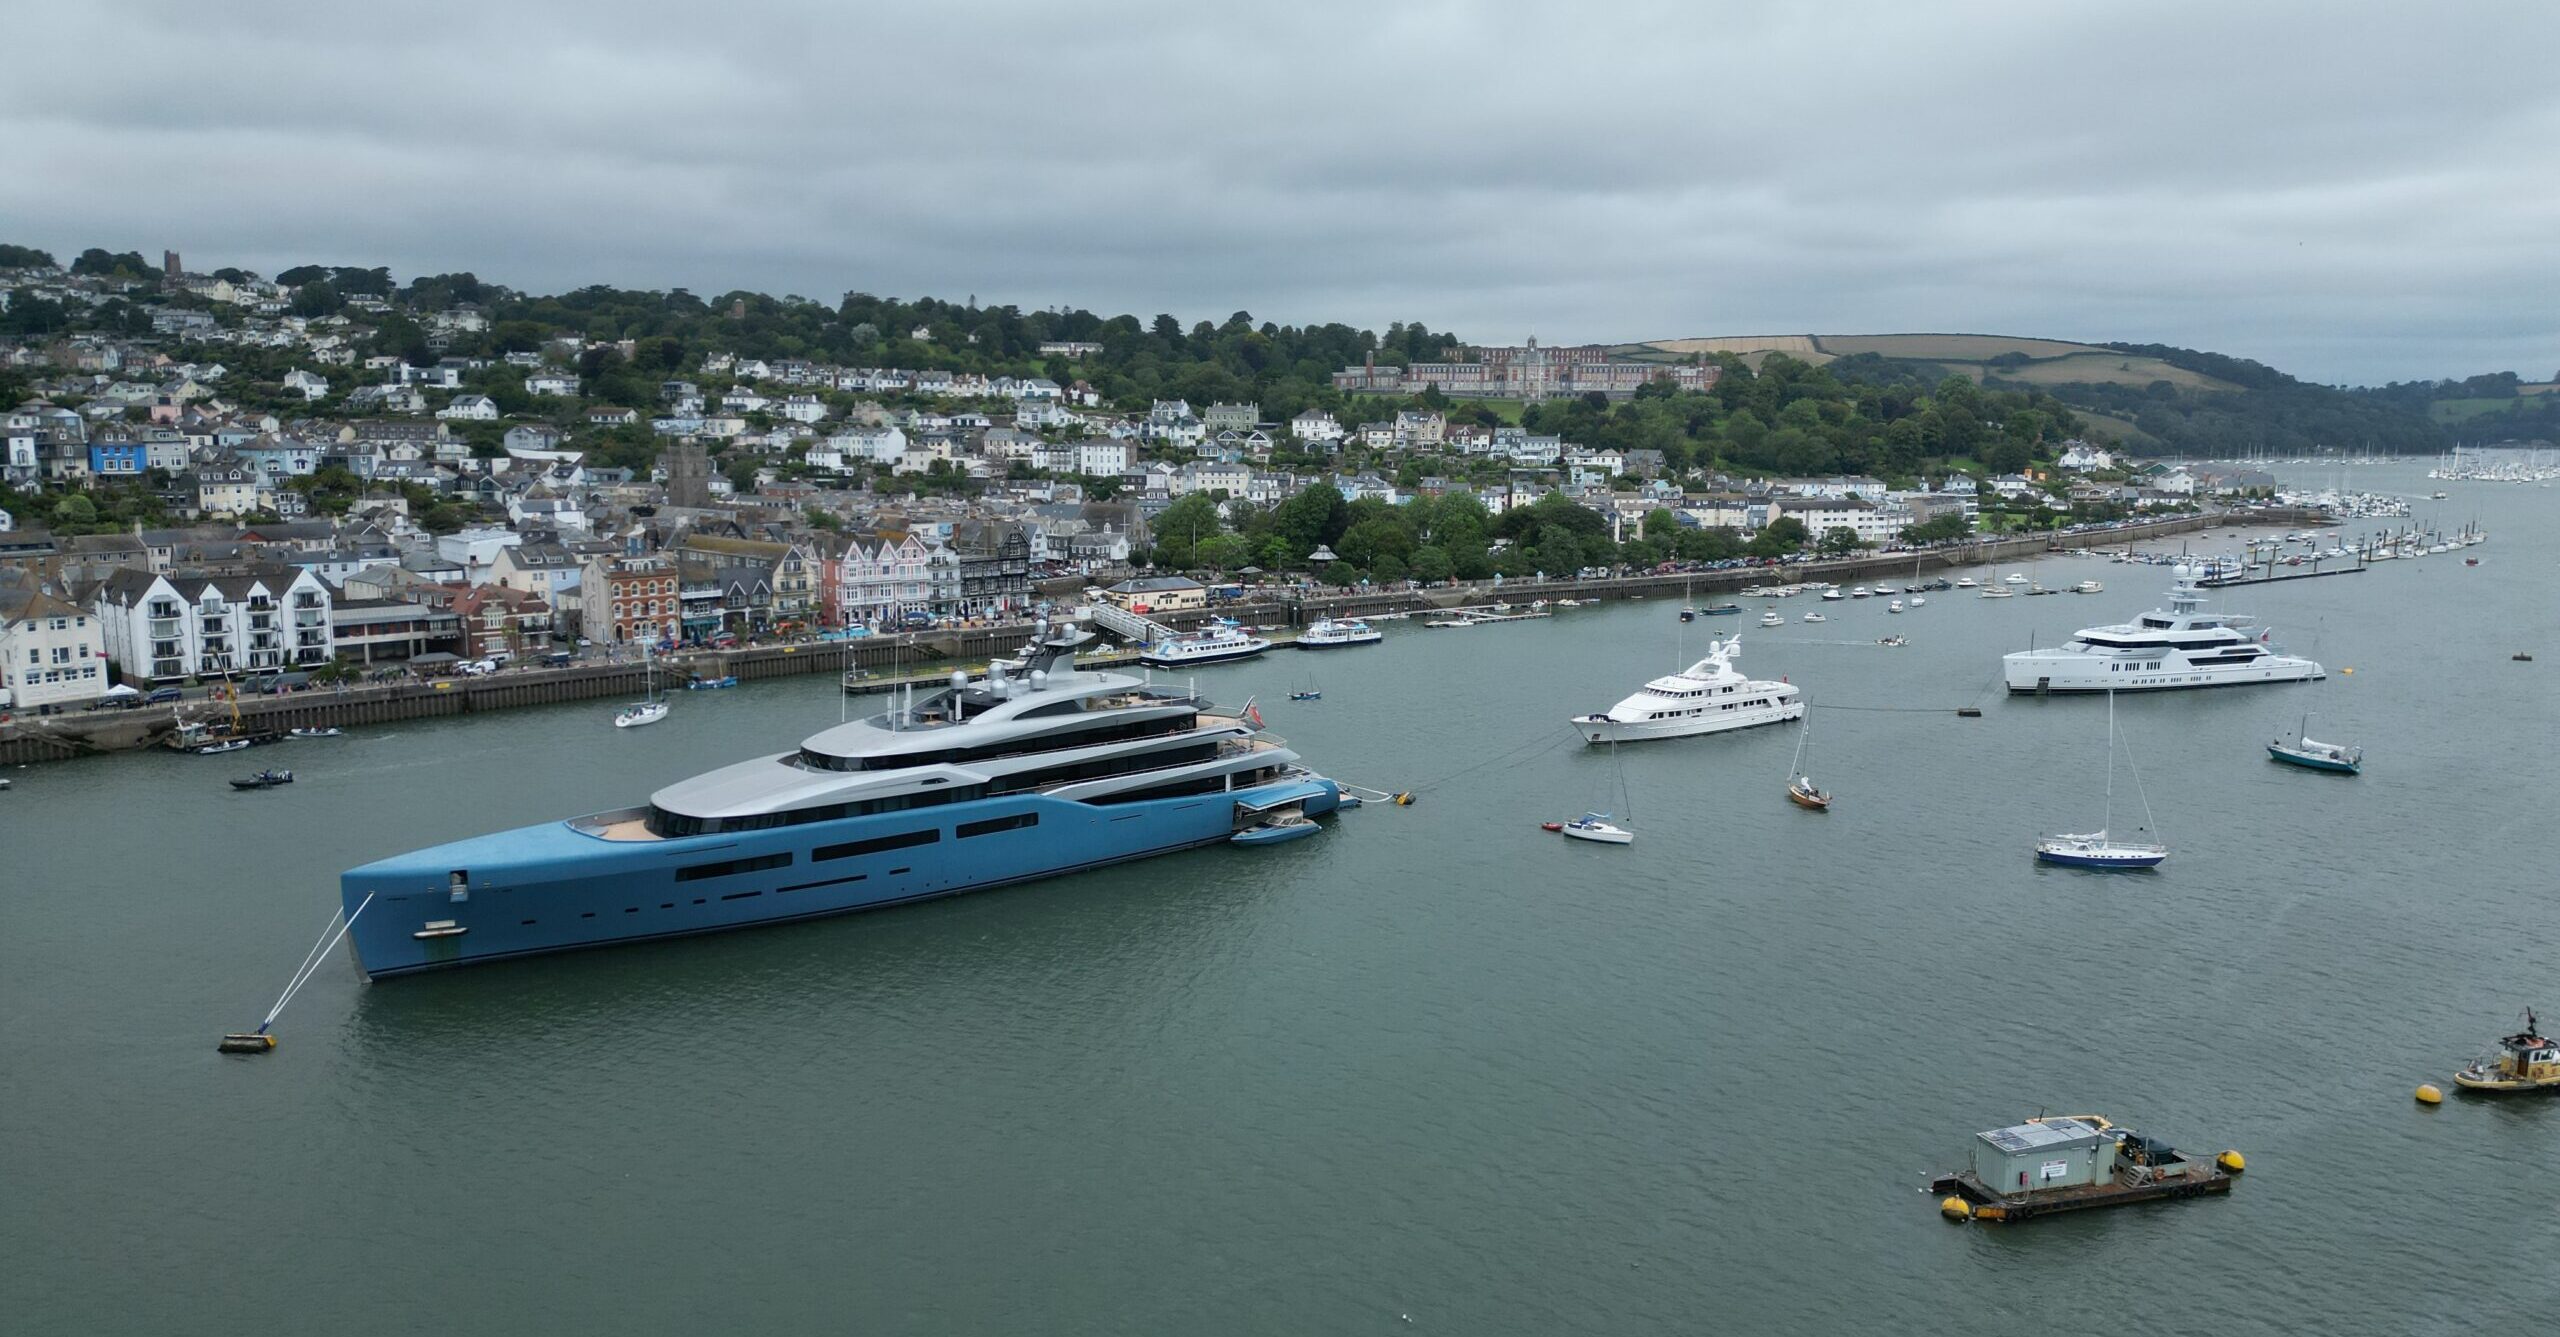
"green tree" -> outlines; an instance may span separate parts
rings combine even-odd
[[[1801,550],[1809,536],[1807,528],[1802,521],[1790,516],[1780,516],[1759,532],[1748,546],[1748,550],[1753,556],[1778,557]]]
[[[1217,501],[1204,493],[1192,493],[1174,501],[1151,522],[1150,529],[1156,548],[1156,559],[1159,564],[1177,568],[1191,567],[1197,560],[1194,553],[1195,544],[1225,532]]]
[[[1864,546],[1854,529],[1846,526],[1833,526],[1823,536],[1819,547],[1824,556],[1843,557],[1855,552]]]

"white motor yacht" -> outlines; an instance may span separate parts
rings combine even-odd
[[[1381,643],[1384,635],[1360,619],[1339,619],[1325,618],[1311,624],[1294,643],[1301,649],[1315,650]]]
[[[1706,657],[1682,671],[1654,679],[1607,711],[1578,716],[1571,722],[1587,741],[1594,743],[1680,737],[1800,719],[1806,709],[1799,689],[1788,683],[1749,679],[1732,665],[1740,650],[1739,637],[1716,643]]]
[[[2082,629],[2061,648],[2012,652],[2003,659],[2004,679],[2011,693],[2043,693],[2163,690],[2228,685],[2324,679],[2326,671],[2315,661],[2289,655],[2271,644],[2267,630],[2252,636],[2253,618],[2205,613],[2198,567],[2177,567],[2169,607],[2145,612],[2135,622]]]

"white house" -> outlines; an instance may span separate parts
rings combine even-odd
[[[2074,442],[2059,457],[2058,464],[2063,468],[2080,471],[2099,470],[2109,470],[2115,468],[2115,458],[2110,451],[2081,442]]]
[[[574,397],[580,395],[582,379],[574,374],[551,370],[545,370],[526,377],[523,383],[526,391],[535,396]]]
[[[112,685],[100,624],[90,612],[28,586],[0,583],[0,712],[24,711],[40,706],[92,700]]]
[[[1911,521],[1910,513],[1861,501],[1824,498],[1789,498],[1778,502],[1778,514],[1798,519],[1817,542],[1836,528],[1846,528],[1852,531],[1861,543],[1880,546],[1894,539]]]
[[[459,395],[445,407],[437,411],[435,417],[445,420],[494,421],[501,415],[493,400],[485,395]]]
[[[1127,441],[1088,440],[1075,443],[1076,457],[1074,472],[1094,477],[1115,477],[1133,468],[1136,461],[1136,448]]]
[[[332,599],[326,584],[312,571],[292,568],[263,568],[235,576],[119,570],[100,588],[92,611],[101,626],[105,651],[124,679],[170,683],[190,676],[264,672],[327,664],[335,650],[330,618]]]
[[[329,382],[327,378],[300,368],[294,368],[284,375],[282,382],[285,391],[301,393],[307,402],[324,398],[329,390]]]

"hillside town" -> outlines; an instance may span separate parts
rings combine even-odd
[[[68,268],[14,246],[0,260],[0,709],[39,712],[140,698],[210,681],[282,682],[521,661],[583,647],[604,652],[985,623],[1015,618],[1055,589],[1164,569],[1264,582],[1435,582],[1959,541],[1975,531],[2189,506],[2199,491],[2257,482],[2123,460],[2079,440],[2042,441],[2016,470],[1943,466],[1903,476],[1759,474],[1508,422],[1488,401],[1604,410],[1654,394],[1701,396],[1748,366],[1623,362],[1596,348],[1464,348],[1445,360],[1364,357],[1332,374],[1327,401],[1276,415],[1259,402],[1118,401],[1076,374],[1107,342],[1044,339],[1021,371],[848,364],[529,327],[473,301],[363,288],[365,271],[299,271],[277,279],[89,251]],[[918,324],[899,346],[929,349],[977,337]]]

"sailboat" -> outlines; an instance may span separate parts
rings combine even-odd
[[[2006,578],[2000,577],[1995,565],[1993,572],[1993,578],[1982,583],[1978,597],[1986,599],[2002,599],[2015,597],[2015,592],[2007,587],[2009,583],[2023,583],[2023,578]]]
[[[2166,844],[2112,840],[2108,829],[2112,824],[2112,764],[2116,739],[2113,693],[2109,693],[2106,805],[2102,827],[2093,833],[2052,835],[2040,838],[2035,846],[2035,857],[2042,863],[2101,870],[2136,870],[2157,868],[2169,854]],[[2153,829],[2152,815],[2140,785],[2138,770],[2133,771],[2135,786],[2144,808],[2144,832]]]
[[[648,643],[643,641],[644,670],[644,699],[626,707],[615,716],[614,723],[616,728],[633,728],[656,723],[665,718],[670,710],[669,704],[655,691],[654,662],[650,657]]]
[[[1294,702],[1316,701],[1322,699],[1322,690],[1311,673],[1301,678],[1301,685],[1288,692],[1288,699]]]
[[[1808,708],[1800,733],[1795,759],[1791,762],[1790,775],[1787,786],[1787,797],[1799,806],[1810,810],[1827,811],[1831,802],[1831,796],[1815,786],[1801,764],[1809,741],[1810,712]]]
[[[1634,834],[1614,814],[1602,811],[1591,811],[1561,826],[1561,833],[1570,838],[1598,843],[1622,845],[1631,843]],[[1622,807],[1631,808],[1631,801],[1625,786],[1622,764],[1618,764],[1617,781]],[[1616,744],[1613,739],[1611,750],[1613,763],[1617,762]]]
[[[2266,745],[2270,758],[2275,761],[2307,769],[2351,775],[2360,774],[2362,754],[2360,747],[2318,742],[2307,737],[2308,712],[2303,717],[2292,742],[2279,738]]]

